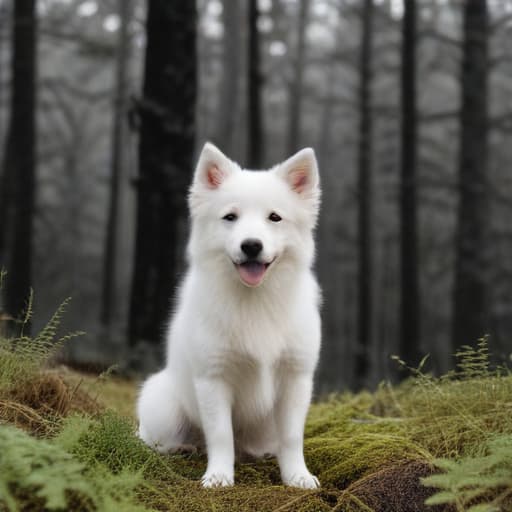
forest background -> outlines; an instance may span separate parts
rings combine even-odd
[[[435,372],[447,372],[457,349],[489,333],[491,351],[500,362],[509,358],[512,321],[512,193],[512,0],[201,0],[197,2],[121,0],[0,0],[0,264],[9,274],[3,279],[0,328],[12,330],[32,288],[35,292],[34,330],[41,326],[66,296],[74,297],[65,319],[66,328],[88,333],[67,345],[65,360],[83,368],[104,368],[116,363],[126,370],[145,372],[161,364],[162,337],[174,291],[185,266],[183,252],[187,229],[186,192],[199,148],[209,139],[245,167],[264,169],[306,145],[316,148],[322,178],[323,204],[317,233],[318,249],[316,268],[323,290],[323,349],[318,375],[318,392],[377,385],[380,380],[400,377],[393,353],[415,366],[426,353]]]

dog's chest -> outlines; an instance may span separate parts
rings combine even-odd
[[[233,414],[235,422],[241,424],[254,421],[254,419],[266,416],[273,408],[277,397],[278,389],[278,381],[275,367],[259,363],[253,360],[241,357],[237,366],[229,369],[226,375],[230,382],[233,393]]]
[[[287,319],[283,317],[279,318],[272,314],[254,314],[256,311],[246,311],[242,308],[238,315],[226,322],[224,326],[225,339],[227,343],[224,347],[239,355],[239,362],[244,365],[249,364],[267,368],[274,367],[288,344],[289,332],[290,328]]]

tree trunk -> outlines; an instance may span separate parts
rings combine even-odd
[[[418,258],[417,243],[417,125],[416,90],[416,0],[409,0],[404,3],[404,14],[402,24],[402,42],[401,49],[402,57],[401,72],[401,184],[400,188],[401,196],[400,200],[401,262],[400,336],[399,353],[403,360],[412,365],[418,365],[420,358],[419,300]]]
[[[249,0],[248,25],[248,61],[247,65],[248,73],[247,81],[248,95],[247,117],[248,123],[248,148],[247,165],[252,168],[258,168],[262,167],[263,155],[262,102],[261,92],[262,84],[260,50],[260,41],[258,27],[258,20],[259,14],[258,9],[257,0]]]
[[[32,283],[32,255],[33,221],[35,206],[35,167],[36,123],[35,119],[36,97],[35,83],[36,79],[36,9],[35,0],[17,0],[14,4],[14,21],[12,49],[12,80],[11,113],[6,142],[4,177],[7,187],[5,211],[6,218],[2,219],[2,230],[6,229],[8,238],[0,243],[1,258],[5,262],[9,274],[5,284],[5,310],[13,316],[22,312]]]
[[[363,387],[366,383],[368,376],[370,364],[370,348],[372,333],[372,246],[371,219],[372,195],[371,175],[372,154],[371,86],[373,13],[374,9],[373,0],[365,0],[362,15],[362,23],[360,65],[359,106],[360,118],[359,127],[358,170],[358,299],[358,318],[356,364],[355,376],[358,387]]]
[[[196,75],[196,26],[197,18],[195,2],[170,2],[166,0],[148,0],[147,39],[143,93],[140,108],[139,178],[137,184],[137,217],[135,259],[131,298],[129,326],[129,337],[132,344],[143,339],[158,345],[166,326],[177,281],[177,272],[181,270],[187,212],[186,196],[193,168],[195,129]]]
[[[222,83],[220,94],[218,121],[218,128],[215,133],[214,137],[214,141],[226,154],[231,155],[235,152],[234,143],[235,127],[239,103],[240,54],[241,40],[240,21],[241,17],[239,0],[223,0],[223,20],[224,28],[223,51],[223,62],[222,66],[223,70]]]
[[[303,78],[305,62],[305,36],[308,19],[310,0],[299,0],[299,11],[297,32],[296,53],[293,63],[293,75],[289,90],[289,104],[288,127],[288,142],[287,147],[289,156],[300,149],[301,117],[302,111],[301,107],[303,91]]]
[[[102,304],[101,302],[100,321],[105,328],[110,328],[113,319],[116,300],[117,268],[116,264],[117,254],[119,223],[118,224],[121,180],[123,172],[123,159],[122,155],[125,145],[128,67],[128,62],[130,47],[130,37],[129,26],[132,6],[130,0],[119,0],[118,4],[121,23],[119,30],[119,36],[117,54],[116,86],[112,138],[112,152],[110,186],[110,191],[104,252]]]
[[[462,345],[470,343],[486,333],[489,327],[488,316],[486,271],[488,267],[486,251],[488,220],[487,162],[488,140],[488,13],[486,0],[473,0],[464,4],[464,34],[462,70],[461,74],[462,102],[460,118],[460,131],[461,135],[459,159],[459,202],[457,216],[456,247],[456,256],[452,342],[452,348],[454,352]]]

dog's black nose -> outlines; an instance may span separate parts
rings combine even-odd
[[[250,258],[254,258],[263,250],[263,245],[261,241],[257,239],[247,239],[242,242],[241,247],[242,250],[245,255]]]

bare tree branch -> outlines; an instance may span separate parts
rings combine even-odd
[[[442,33],[432,28],[428,28],[423,30],[418,33],[418,39],[434,39],[444,43],[453,47],[453,48],[460,49],[462,48],[462,43],[461,41],[450,36]]]

